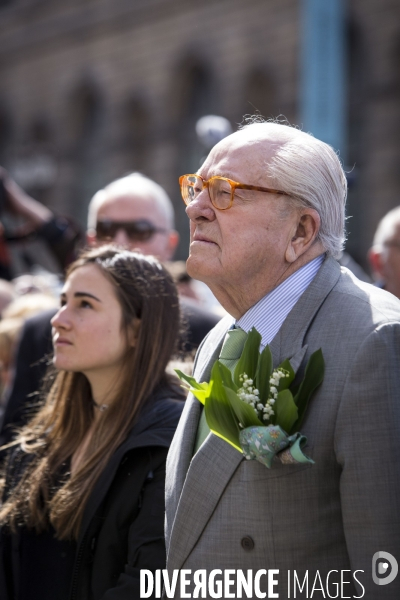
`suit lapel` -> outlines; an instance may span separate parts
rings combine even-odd
[[[192,460],[192,451],[200,413],[200,403],[190,395],[172,444],[168,460],[167,497],[167,548],[171,548],[173,552],[168,552],[168,569],[180,569],[199,538],[227,485],[243,458],[239,452],[218,437],[210,434]],[[340,265],[333,259],[327,258],[313,281],[301,297],[286,319],[278,333],[270,345],[274,360],[275,367],[287,357],[296,372],[306,354],[307,346],[303,346],[305,336],[318,310],[340,277]],[[218,358],[224,335],[228,327],[222,321],[214,330],[200,354],[202,362],[197,364],[195,375],[200,381],[209,379],[211,368],[214,362]],[[206,348],[214,348],[213,353],[207,353]]]
[[[173,550],[168,557],[168,569],[180,569],[201,535],[229,481],[243,459],[243,455],[221,439],[211,433],[191,461],[184,484],[170,541],[170,546]],[[197,518],[192,518],[195,512]]]
[[[190,467],[201,409],[201,404],[193,395],[189,394],[179,423],[168,454],[167,465],[168,476],[166,480],[166,543],[168,552],[171,530],[176,519],[183,487]],[[212,366],[218,358],[225,334],[233,321],[230,316],[221,320],[204,341],[199,349],[195,362],[194,375],[198,381],[208,381],[210,377]]]

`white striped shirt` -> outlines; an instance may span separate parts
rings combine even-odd
[[[240,327],[248,333],[252,327],[255,327],[262,336],[261,350],[272,341],[282,325],[287,316],[316,275],[324,260],[325,256],[324,253],[302,267],[265,296],[253,306],[236,322],[236,326]]]

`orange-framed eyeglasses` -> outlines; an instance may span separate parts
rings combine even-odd
[[[285,192],[278,190],[258,186],[243,184],[224,177],[216,176],[212,177],[208,180],[205,180],[200,176],[196,174],[189,174],[180,176],[179,182],[183,200],[187,206],[197,197],[204,188],[208,188],[210,198],[213,206],[219,210],[227,210],[232,206],[236,189],[241,189],[252,190],[283,195],[287,195]]]

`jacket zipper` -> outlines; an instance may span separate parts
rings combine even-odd
[[[70,598],[70,600],[74,600],[77,598],[77,594],[78,590],[77,587],[79,575],[80,567],[82,560],[85,544],[87,535],[87,531],[82,539],[78,552],[77,557],[75,562],[74,571],[72,579]]]

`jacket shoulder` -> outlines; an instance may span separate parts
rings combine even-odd
[[[351,319],[364,322],[366,320],[376,327],[383,324],[400,322],[400,300],[390,293],[371,284],[361,281],[356,277],[347,269],[342,267],[340,277],[336,285],[333,289],[328,300],[328,305],[334,302],[339,305],[340,309],[347,308],[342,314],[342,317],[348,314]]]
[[[168,448],[171,442],[181,415],[184,405],[183,397],[179,390],[175,392],[174,388],[167,388],[159,390],[149,401],[149,404],[139,416],[138,422],[136,423],[127,439],[122,446],[128,450],[133,447],[156,446],[161,446]]]

